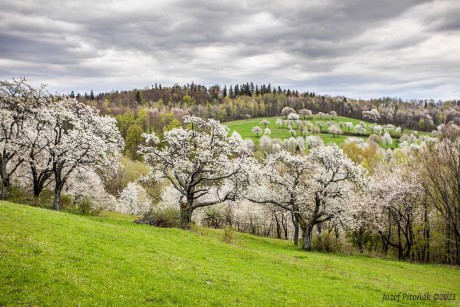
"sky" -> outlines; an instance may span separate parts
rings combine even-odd
[[[208,86],[251,82],[262,83],[321,94],[336,95],[358,98],[399,97],[405,99],[460,99],[460,0],[431,1],[417,0],[277,0],[271,1],[165,0],[161,1],[49,0],[0,0],[0,80],[24,77],[33,84],[47,83],[49,92],[68,93],[73,90],[81,93],[92,90],[96,93],[147,87],[157,83],[169,86],[177,83],[181,85],[193,82]]]

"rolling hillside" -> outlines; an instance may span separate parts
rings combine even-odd
[[[237,305],[379,305],[384,294],[403,293],[453,293],[460,296],[460,269],[433,265],[421,265],[363,257],[304,252],[292,246],[292,242],[237,234],[232,244],[222,242],[222,231],[199,228],[193,231],[184,231],[177,229],[161,229],[133,223],[129,217],[114,214],[98,217],[86,217],[4,202],[0,203],[0,305],[121,305]],[[403,301],[408,304],[420,305],[418,301]]]
[[[267,126],[271,131],[270,138],[278,138],[285,139],[290,137],[289,130],[285,127],[280,128],[275,124],[277,118],[286,119],[282,116],[278,117],[256,118],[227,122],[223,123],[230,128],[230,133],[236,131],[244,138],[250,138],[255,141],[259,139],[252,131],[253,126],[260,126],[263,130],[264,126],[259,123],[265,119],[271,123]],[[339,116],[334,119],[324,119],[320,120],[315,117],[306,120],[312,122],[315,126],[319,122],[333,122],[337,124],[341,122],[351,122],[355,125],[359,124],[361,121],[351,118]],[[331,134],[327,133],[320,133],[319,135],[325,143],[335,143],[339,145],[343,143],[348,136],[344,134],[340,136],[335,137]],[[402,132],[408,134],[414,132],[413,130],[405,129]],[[430,135],[426,132],[417,132],[418,135]],[[300,136],[300,131],[298,131],[296,136]],[[344,127],[343,132],[347,131]],[[363,137],[367,139],[367,136]]]

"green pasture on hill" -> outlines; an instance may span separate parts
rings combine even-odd
[[[222,123],[230,128],[230,133],[236,131],[244,138],[249,138],[256,142],[259,138],[252,131],[253,127],[258,126],[262,128],[265,127],[259,123],[264,119],[270,122],[270,124],[266,126],[271,130],[270,138],[276,138],[285,139],[291,136],[286,126],[280,128],[276,123],[277,118],[286,119],[286,116],[278,116],[279,117],[255,118],[228,122]],[[360,121],[356,119],[338,116],[334,119],[329,118],[319,119],[315,117],[305,119],[311,122],[315,125],[319,122],[334,122],[338,124],[341,122],[352,122],[354,126],[360,123]],[[342,144],[348,136],[344,134],[338,137],[328,133],[320,133],[319,135],[325,143],[335,143],[338,145]],[[402,133],[412,133],[413,131],[405,128]],[[417,132],[418,135],[427,135],[430,133],[424,132]],[[300,135],[300,131],[296,130],[296,137]],[[361,138],[367,139],[367,135]],[[348,130],[343,128],[344,133]],[[396,146],[394,141],[392,147]],[[300,119],[304,120],[302,116]]]
[[[192,305],[229,306],[233,305],[268,306],[322,306],[326,305],[349,306],[370,306],[381,305],[384,294],[410,293],[455,294],[458,300],[449,302],[401,301],[400,304],[421,305],[458,305],[460,292],[460,272],[459,268],[436,265],[422,265],[358,256],[353,256],[301,251],[289,241],[265,238],[244,234],[236,234],[232,243],[222,242],[223,231],[200,228],[189,231],[177,229],[164,229],[132,223],[132,217],[113,214],[102,216],[82,216],[0,201],[0,306],[91,306],[95,305],[114,306],[169,305],[187,306]]]

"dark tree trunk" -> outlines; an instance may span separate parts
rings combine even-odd
[[[0,199],[4,200],[8,198],[9,196],[9,190],[10,182],[9,177],[3,177],[2,180],[2,188],[1,192]]]
[[[401,260],[403,257],[403,251],[401,239],[401,231],[399,227],[398,228],[398,232],[397,230],[398,236],[398,260]]]
[[[39,206],[39,202],[40,196],[42,189],[39,185],[34,182],[33,195],[34,201],[33,205],[35,206]]]
[[[430,260],[430,225],[428,216],[428,212],[426,200],[425,199],[424,216],[424,239],[425,243],[423,249],[423,259],[427,264]]]
[[[56,185],[55,187],[54,196],[53,205],[53,209],[59,211],[61,208],[61,200],[62,186],[60,185]]]
[[[291,211],[293,226],[294,224],[294,232],[293,237],[294,245],[297,246],[299,245],[299,224],[293,213]]]
[[[299,245],[299,225],[296,221],[294,224],[294,235],[293,242],[294,240],[294,245],[297,246]]]
[[[307,251],[311,251],[312,249],[312,234],[313,226],[309,225],[307,226],[302,228],[302,249]]]
[[[282,214],[282,222],[281,222],[283,227],[284,233],[284,237],[287,241],[288,237],[288,220],[286,216],[286,219],[284,214]]]
[[[0,168],[1,166],[0,172],[2,183],[2,189],[0,197],[0,199],[4,200],[8,198],[10,182],[10,177],[7,171],[7,166],[8,160],[3,158],[0,161]],[[3,156],[5,156],[5,153],[3,153]]]
[[[2,182],[2,190],[0,195],[0,199],[7,199],[9,196],[10,181],[11,177],[16,171],[19,166],[23,163],[24,159],[21,158],[13,164],[9,170],[7,170],[7,165],[16,154],[7,154],[5,150],[4,150],[0,156],[0,175]]]
[[[64,181],[62,177],[63,163],[63,162],[59,163],[54,163],[53,166],[53,170],[55,183],[54,198],[53,205],[53,209],[59,211],[61,207],[61,195],[64,184]]]
[[[52,170],[46,170],[39,172],[32,163],[30,165],[33,178],[33,189],[34,201],[34,205],[37,206],[39,205],[39,197],[41,193],[44,188],[45,184],[52,174]]]
[[[276,223],[276,228],[277,238],[280,239],[281,239],[281,226],[277,216],[276,213],[274,215]]]
[[[323,243],[322,242],[322,229],[321,224],[317,224],[318,238],[318,240],[317,244],[318,248],[322,248]]]
[[[353,231],[354,241],[355,244],[357,244],[358,248],[361,253],[363,253],[364,249],[363,242],[363,234],[364,232],[362,228],[358,228],[360,229],[356,231],[356,230]]]
[[[187,203],[181,203],[180,206],[181,227],[183,229],[189,229],[190,227],[191,219],[193,210],[192,210],[190,206],[187,205]]]

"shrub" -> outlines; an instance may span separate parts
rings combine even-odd
[[[342,245],[341,239],[340,237],[336,237],[333,232],[331,233],[327,231],[324,231],[320,234],[316,234],[318,235],[313,238],[313,243],[315,247],[315,250],[323,252],[334,252],[332,253],[341,252],[343,243]]]
[[[64,194],[62,194],[61,199],[61,207],[64,211],[67,208],[71,208],[73,205],[72,199],[70,195]]]
[[[141,224],[146,224],[158,227],[167,228],[172,228],[180,226],[180,213],[178,209],[170,208],[155,208],[150,210],[146,213],[139,219],[134,222]]]
[[[73,214],[86,215],[91,215],[95,216],[100,214],[104,208],[96,205],[89,197],[84,197],[77,200],[73,202],[70,195],[64,194],[61,199],[63,205],[62,210]]]
[[[229,244],[233,242],[235,235],[235,228],[230,226],[226,226],[224,230],[222,241]]]
[[[92,202],[89,198],[85,198],[83,199],[77,203],[77,209],[80,214],[85,215],[98,215],[101,211],[100,209],[96,209]]]
[[[219,209],[215,208],[209,208],[205,211],[203,221],[206,226],[210,228],[220,228],[223,223],[225,222],[223,214],[221,213]]]

